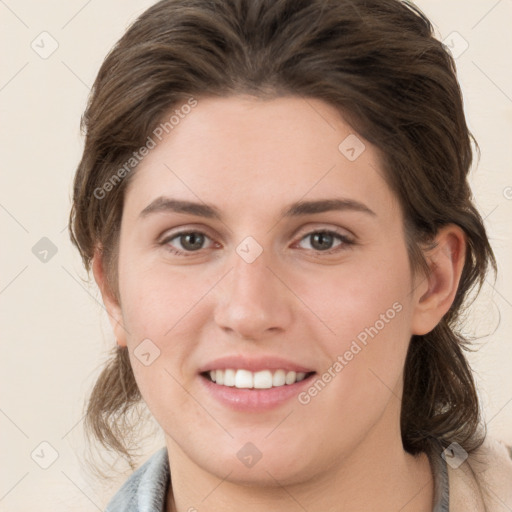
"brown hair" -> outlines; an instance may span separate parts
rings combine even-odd
[[[431,23],[413,4],[396,0],[162,0],[142,14],[108,54],[97,76],[81,126],[86,135],[84,153],[76,173],[70,224],[71,239],[80,252],[88,272],[96,246],[101,249],[112,293],[119,300],[116,261],[124,191],[135,171],[127,172],[107,193],[101,188],[147,139],[169,109],[198,97],[248,94],[265,99],[287,94],[321,99],[337,108],[354,130],[379,149],[386,178],[401,203],[412,269],[426,269],[422,248],[433,239],[440,226],[453,223],[463,228],[467,238],[467,253],[461,279],[452,307],[431,333],[412,337],[405,365],[401,420],[403,447],[412,454],[430,450],[434,439],[446,446],[455,441],[470,453],[483,442],[479,406],[472,373],[463,351],[469,344],[456,328],[470,291],[481,287],[490,263],[495,271],[496,265],[481,217],[473,205],[467,178],[473,159],[472,142],[479,147],[467,127],[453,58],[434,36]],[[87,407],[86,426],[104,446],[119,452],[131,463],[130,449],[124,437],[135,426],[124,422],[130,409],[141,401],[126,349],[117,349],[101,374],[93,390]]]

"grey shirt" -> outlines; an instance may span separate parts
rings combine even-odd
[[[170,483],[170,475],[167,448],[164,447],[158,451],[128,478],[106,507],[105,512],[165,512],[166,498]],[[434,491],[435,495],[433,512],[449,512],[449,493],[447,469],[445,460],[439,455],[429,457],[434,473]]]

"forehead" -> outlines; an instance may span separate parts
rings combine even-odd
[[[318,99],[294,97],[282,97],[270,100],[263,100],[245,96],[234,96],[225,98],[198,98],[196,106],[180,116],[174,115],[173,120],[150,135],[156,144],[140,163],[127,191],[125,208],[141,210],[157,197],[171,194],[180,198],[220,205],[228,209],[235,208],[238,212],[260,210],[261,214],[281,211],[283,206],[301,199],[315,199],[329,197],[343,197],[373,205],[372,210],[385,210],[395,203],[392,193],[384,180],[376,148],[356,134],[334,107]],[[169,121],[178,107],[173,108],[162,120]]]

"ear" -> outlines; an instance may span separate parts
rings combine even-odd
[[[426,251],[425,255],[430,271],[428,276],[417,276],[414,293],[414,308],[412,320],[412,334],[419,335],[426,334],[434,329],[451,307],[457,291],[465,260],[466,250],[466,237],[463,230],[458,226],[451,224],[440,229],[435,239],[436,246],[432,249]]]
[[[96,248],[94,254],[92,261],[92,269],[95,280],[100,290],[105,307],[118,345],[125,347],[126,345],[126,331],[123,324],[122,311],[119,303],[112,291],[105,272],[103,254],[100,248]]]

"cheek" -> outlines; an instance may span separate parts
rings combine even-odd
[[[149,263],[130,266],[119,266],[123,270],[120,274],[120,292],[123,299],[122,306],[123,316],[133,342],[142,336],[162,341],[175,336],[181,325],[193,311],[198,303],[212,285],[209,281],[203,278],[199,272],[174,271],[162,264],[153,264]]]
[[[206,301],[202,300],[218,279],[216,275],[208,276],[199,270],[192,272],[188,269],[178,270],[161,263],[133,262],[129,265],[120,264],[120,293],[123,298],[122,307],[123,319],[128,332],[127,340],[133,371],[141,393],[152,412],[157,418],[161,416],[160,404],[173,404],[173,409],[164,413],[172,416],[174,410],[190,410],[190,414],[195,414],[190,398],[184,390],[190,383],[193,373],[194,354],[202,338],[201,331],[211,316],[209,309],[205,307]]]
[[[329,268],[306,275],[296,275],[294,287],[297,293],[317,316],[333,331],[337,341],[356,337],[359,333],[376,324],[379,331],[392,331],[410,320],[409,314],[404,314],[411,300],[411,283],[407,255],[405,249],[380,255],[374,254],[362,257],[356,256],[336,267]]]
[[[389,395],[389,390],[400,384],[411,331],[412,310],[410,293],[411,287],[407,254],[405,249],[370,259],[355,259],[346,265],[340,265],[334,272],[330,269],[330,279],[304,280],[299,292],[311,309],[322,322],[316,321],[316,332],[328,361],[325,372],[342,377],[332,379],[340,396],[352,395],[354,407],[364,395],[372,400],[378,396]]]
[[[169,427],[180,422],[180,415],[184,414],[198,425],[206,421],[186,391],[190,381],[191,357],[200,339],[201,322],[197,322],[197,315],[201,308],[199,302],[212,285],[197,276],[187,276],[164,265],[142,264],[121,267],[124,272],[120,276],[120,291],[123,298],[123,318],[129,334],[127,338],[132,368],[139,389],[150,411],[160,424]]]

